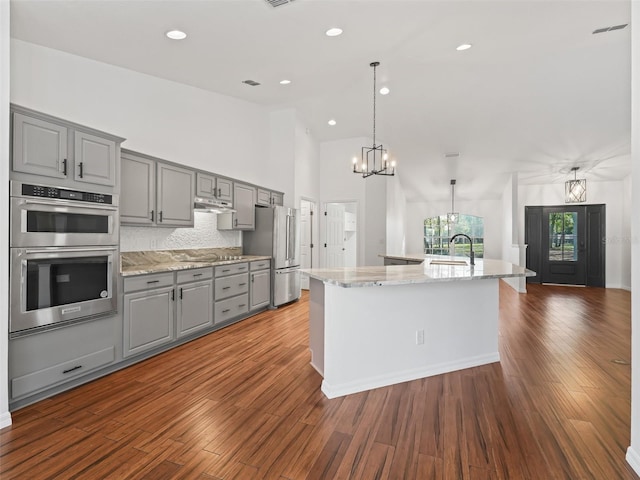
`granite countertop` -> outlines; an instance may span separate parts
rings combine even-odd
[[[427,260],[423,264],[402,266],[378,266],[350,267],[327,269],[304,269],[300,271],[312,278],[322,281],[326,284],[344,287],[362,287],[460,281],[515,277],[535,276],[535,272],[522,267],[501,260],[485,259],[476,259],[475,266],[465,265],[431,265],[430,260],[446,260],[451,259],[468,261],[467,257],[429,256],[423,254],[422,258]]]
[[[121,253],[120,272],[123,277],[155,273],[167,272],[248,262],[260,260],[271,260],[270,256],[248,255],[241,255],[241,247],[233,247],[229,248],[191,249],[133,252],[125,252]]]

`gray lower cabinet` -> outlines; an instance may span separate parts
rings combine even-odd
[[[12,171],[59,179],[56,183],[64,185],[85,183],[110,187],[115,187],[117,178],[117,164],[120,151],[120,144],[124,139],[21,107],[12,105]]]
[[[236,317],[249,313],[249,276],[247,263],[240,263],[215,267],[215,293],[214,320],[216,324],[225,322]]]
[[[120,220],[122,224],[133,225],[151,225],[171,227],[189,227],[194,225],[194,216],[193,201],[195,190],[195,172],[191,170],[168,163],[161,162],[152,157],[123,149],[122,153],[121,168],[122,173],[120,207]]]
[[[177,312],[177,336],[181,337],[213,325],[213,301],[214,295],[213,291],[212,268],[202,268],[189,270],[177,273],[177,289],[178,293]]]
[[[134,355],[173,341],[175,337],[174,305],[175,295],[173,273],[158,274],[124,278],[124,287],[123,352],[124,357]]]
[[[250,263],[250,291],[249,289],[250,307],[251,311],[269,306],[271,299],[271,274],[270,263],[269,259],[264,261],[254,261]]]
[[[13,401],[68,382],[114,362],[117,357],[116,345],[119,341],[118,328],[120,317],[112,316],[67,326],[53,330],[16,338],[9,340],[9,362],[10,396]]]

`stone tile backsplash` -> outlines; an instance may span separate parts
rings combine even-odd
[[[120,232],[120,252],[181,249],[238,247],[242,245],[242,234],[238,231],[218,231],[216,214],[195,211],[194,228],[130,227],[121,225]]]

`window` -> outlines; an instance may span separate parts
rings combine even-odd
[[[561,212],[556,213],[549,213],[549,261],[577,261],[577,248],[575,248],[578,217],[577,212]]]
[[[484,249],[484,229],[483,218],[470,215],[460,214],[457,224],[448,224],[446,214],[434,217],[428,218],[424,220],[424,254],[448,255],[451,253],[462,256],[462,255],[469,256],[470,246],[466,240],[458,240],[454,245],[456,251],[450,251],[449,239],[454,235],[458,233],[462,233],[468,235],[473,241],[473,247],[476,258],[482,258]]]

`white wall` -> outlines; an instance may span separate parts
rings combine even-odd
[[[387,240],[386,253],[393,255],[402,255],[406,254],[406,227],[405,223],[406,215],[406,198],[403,190],[401,186],[399,177],[397,175],[387,179],[387,205],[386,236]]]
[[[364,235],[365,252],[364,265],[371,266],[380,266],[384,265],[384,259],[379,255],[384,255],[387,251],[387,187],[390,180],[393,181],[393,177],[379,176],[374,175],[362,180],[361,176],[359,180],[365,183],[365,201],[363,205],[365,216],[365,226]]]
[[[623,263],[630,263],[631,257],[630,244],[623,239],[623,224],[627,222],[623,217],[625,211],[624,204],[624,182],[600,182],[590,181],[587,177],[587,204],[606,204],[606,210],[606,288],[622,288],[627,279],[623,278],[622,269]],[[520,185],[518,195],[519,227],[519,236],[524,239],[524,206],[541,206],[564,205],[564,184],[546,185]]]
[[[4,186],[2,190],[4,194],[0,196],[0,225],[9,225],[8,215],[9,207],[8,189],[9,181],[9,114],[10,92],[10,13],[9,2],[0,0],[0,184]],[[0,237],[0,268],[0,421],[0,429],[11,424],[11,418],[8,408],[8,341],[7,334],[8,330],[9,262],[8,252],[9,248],[7,230]]]
[[[460,213],[482,217],[484,221],[484,258],[502,259],[502,244],[503,228],[502,199],[491,199],[472,201],[455,199],[456,210]],[[406,248],[408,255],[423,252],[424,224],[424,219],[446,213],[451,209],[449,200],[439,202],[408,202],[406,226],[407,235]]]
[[[631,344],[632,354],[631,377],[631,444],[627,451],[627,460],[638,474],[640,474],[640,283],[640,252],[638,246],[640,239],[640,189],[632,190],[631,219],[631,232],[632,256],[631,260],[632,290],[631,297],[632,319],[632,330]],[[631,85],[632,109],[631,133],[632,173],[632,182],[636,185],[640,185],[640,134],[639,130],[640,126],[640,27],[640,4],[636,2],[631,2],[631,44],[631,63],[632,80]]]
[[[269,116],[269,125],[270,129],[269,142],[270,147],[269,154],[270,162],[263,158],[280,177],[282,188],[290,194],[284,196],[284,204],[290,207],[299,206],[299,202],[295,197],[295,173],[294,169],[295,161],[295,144],[296,112],[292,109],[288,109],[271,112]],[[259,162],[260,157],[253,160]],[[263,152],[263,157],[265,156],[267,152]]]
[[[248,102],[91,60],[59,51],[12,39],[11,76],[11,102],[127,138],[123,147],[161,158],[261,185],[293,195],[293,179],[283,175],[281,165],[271,165],[269,153],[270,120],[268,111],[264,107]]]

